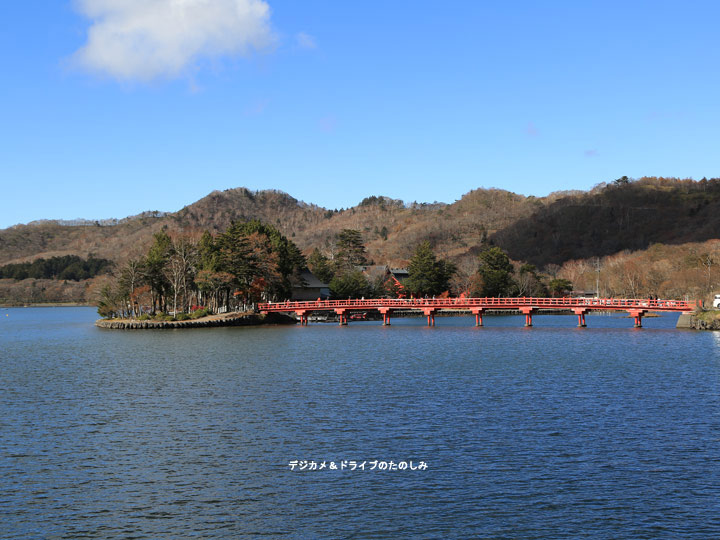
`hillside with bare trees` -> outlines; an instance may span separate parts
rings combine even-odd
[[[631,279],[626,286],[608,276],[607,291],[640,292],[659,290],[675,293],[681,289],[705,293],[715,287],[714,270],[707,274],[704,285],[677,283],[681,275],[695,283],[701,281],[702,267],[690,265],[676,272],[664,271],[680,254],[700,248],[692,247],[720,238],[720,178],[699,181],[671,178],[642,178],[635,181],[624,177],[586,192],[561,192],[537,199],[497,189],[474,189],[452,204],[405,202],[381,196],[369,196],[351,209],[328,209],[307,203],[279,191],[252,191],[242,188],[215,192],[173,213],[149,212],[119,220],[61,222],[41,221],[0,230],[0,265],[69,256],[109,259],[119,265],[147,251],[156,233],[183,234],[199,238],[205,230],[219,235],[233,223],[258,220],[274,227],[307,254],[316,249],[331,260],[335,255],[338,233],[343,230],[359,230],[366,246],[368,261],[393,266],[406,266],[418,244],[427,241],[436,254],[455,263],[461,276],[470,277],[477,268],[477,255],[490,244],[501,247],[516,263],[531,263],[548,274],[565,276],[578,287],[588,288],[593,272],[588,270],[591,261],[602,260],[606,272],[628,273],[626,260],[644,260],[642,253],[654,253],[653,272],[665,278],[651,278],[648,264],[638,263],[646,285],[635,287]],[[4,301],[13,296],[11,289],[21,284],[3,283]],[[713,266],[717,249],[707,249]],[[30,290],[27,283],[21,287],[25,298]],[[661,250],[655,246],[661,244],[668,247]]]
[[[234,221],[259,220],[274,226],[308,252],[317,247],[331,255],[337,233],[344,229],[356,229],[362,232],[371,259],[396,264],[407,262],[416,244],[428,240],[435,249],[449,256],[456,256],[468,252],[485,240],[489,234],[508,226],[555,197],[537,199],[495,189],[480,189],[472,191],[454,204],[405,203],[380,196],[370,196],[353,208],[329,210],[297,200],[287,194],[276,191],[251,192],[243,187],[214,193],[174,213],[147,213],[115,223],[83,222],[78,225],[49,221],[20,225],[0,231],[0,264],[23,262],[62,255],[96,256],[120,262],[145,250],[151,241],[153,234],[163,229],[172,232],[223,232]]]

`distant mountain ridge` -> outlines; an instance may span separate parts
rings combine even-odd
[[[332,255],[336,233],[345,228],[361,230],[371,260],[396,266],[406,263],[417,243],[428,240],[439,255],[456,260],[474,256],[485,242],[495,243],[508,251],[512,258],[541,265],[644,248],[655,242],[676,243],[698,241],[720,237],[720,179],[696,181],[652,177],[631,181],[624,179],[583,192],[561,192],[542,197],[525,196],[498,189],[475,189],[452,204],[405,203],[382,196],[370,196],[354,207],[338,211],[299,201],[281,190],[253,191],[243,188],[216,191],[176,212],[148,212],[118,220],[41,221],[0,230],[0,264],[66,255],[95,256],[121,262],[144,252],[156,231],[196,233],[223,231],[232,221],[257,219],[273,225],[307,253],[316,247]]]
[[[90,226],[94,225],[105,226],[111,226],[121,224],[129,221],[146,217],[164,217],[168,212],[152,211],[146,211],[139,214],[119,219],[113,218],[100,219],[96,220],[81,218],[77,218],[72,220],[62,219],[41,219],[30,222],[26,225],[37,225],[52,224],[62,226]],[[11,227],[23,226],[19,224]]]
[[[86,257],[92,255],[118,261],[138,255],[147,247],[153,233],[163,228],[173,232],[223,231],[234,221],[257,219],[275,226],[305,250],[315,248],[333,251],[336,233],[343,228],[361,229],[371,258],[391,262],[401,262],[409,257],[416,243],[429,238],[438,249],[451,256],[463,253],[492,231],[509,224],[537,204],[537,199],[525,197],[501,190],[474,190],[453,204],[406,203],[384,197],[368,197],[357,206],[339,211],[327,209],[300,201],[283,192],[272,190],[253,192],[243,187],[221,191],[216,191],[174,213],[148,212],[123,220],[83,221],[76,225],[46,221],[14,226],[0,231],[0,264],[25,261],[37,258],[75,254]],[[483,208],[481,217],[475,208]]]

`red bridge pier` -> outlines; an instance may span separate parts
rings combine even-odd
[[[638,309],[636,310],[628,310],[629,315],[634,318],[634,328],[642,328],[642,318],[645,313],[647,313],[648,310]]]
[[[347,310],[343,308],[339,309],[334,310],[339,317],[339,325],[342,326],[347,326],[348,324]]]
[[[578,317],[578,327],[582,328],[586,327],[585,315],[590,311],[586,308],[574,308],[573,311]]]
[[[483,325],[483,314],[485,310],[484,308],[471,308],[471,313],[475,315],[476,323],[476,327],[482,327]]]
[[[391,309],[389,308],[379,308],[379,312],[383,315],[383,326],[390,326],[390,317]]]
[[[429,328],[430,326],[434,327],[435,325],[435,314],[437,310],[438,309],[432,308],[422,308],[423,312],[427,317],[428,324]]]
[[[520,307],[520,311],[525,315],[525,327],[531,327],[533,326],[532,321],[532,316],[533,314],[536,310],[536,308],[531,306],[526,306],[528,307]]]

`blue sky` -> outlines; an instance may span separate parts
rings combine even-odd
[[[32,2],[5,2],[0,20],[0,125],[1,228],[38,219],[120,218],[147,210],[175,211],[215,190],[236,187],[284,190],[299,199],[330,208],[352,207],[367,195],[385,195],[411,202],[452,202],[474,188],[491,186],[538,197],[558,190],[583,189],[624,176],[659,175],[697,178],[720,176],[719,130],[720,44],[716,36],[719,2],[587,2],[379,1],[347,2],[311,0],[36,0]]]

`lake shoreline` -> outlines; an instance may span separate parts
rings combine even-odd
[[[704,312],[689,314],[682,314],[678,321],[677,327],[682,328],[700,330],[705,330],[716,331],[720,330],[720,311],[709,310]]]
[[[270,314],[264,315],[252,313],[241,312],[213,315],[193,320],[175,321],[162,321],[127,319],[100,319],[95,322],[95,326],[103,329],[124,330],[158,329],[205,328],[240,326],[279,325],[289,325],[298,323],[293,317],[281,314]]]

